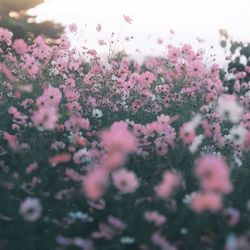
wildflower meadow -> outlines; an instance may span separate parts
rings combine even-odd
[[[244,79],[250,76],[250,60],[240,69],[223,70],[202,51],[193,49],[188,43],[178,46],[168,45],[161,56],[150,56],[139,62],[123,53],[112,53],[105,59],[93,49],[84,48],[82,53],[72,46],[67,34],[63,34],[58,43],[50,44],[40,36],[30,39],[14,39],[12,31],[0,27],[0,232],[0,250],[7,250],[155,250],[250,250],[250,244],[250,103],[250,83]],[[125,15],[123,20],[131,24],[132,19]],[[77,27],[73,24],[70,28],[71,33],[76,32]],[[95,30],[99,32],[102,28],[100,23]],[[98,41],[102,46],[105,41]]]

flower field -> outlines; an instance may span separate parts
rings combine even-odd
[[[250,74],[250,67],[246,66],[242,71],[222,72],[218,65],[208,62],[205,55],[186,44],[176,47],[169,45],[163,57],[147,57],[142,64],[121,53],[115,54],[107,60],[102,59],[95,50],[88,49],[82,54],[72,47],[66,35],[62,36],[58,44],[49,46],[41,36],[29,41],[12,39],[12,32],[0,27],[0,212],[0,249],[7,250],[120,250],[124,249],[138,250],[250,250],[250,154],[250,84],[241,80]],[[228,87],[228,76],[233,82],[233,88]]]

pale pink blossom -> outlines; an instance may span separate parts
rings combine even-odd
[[[134,172],[125,169],[121,169],[114,172],[113,171],[112,177],[114,185],[120,192],[124,194],[129,193],[133,193],[139,187],[139,183],[137,178]]]
[[[222,198],[220,194],[213,192],[204,192],[206,193],[199,192],[201,193],[196,193],[192,198],[190,205],[193,210],[198,213],[204,212],[205,211],[216,212],[222,208]]]
[[[229,172],[229,168],[227,164],[221,156],[213,155],[204,155],[199,158],[196,162],[195,171],[196,176],[199,178],[201,185],[202,188],[207,191],[214,191],[222,193],[227,193],[231,192],[233,187],[232,186],[230,179]]]
[[[155,191],[158,197],[161,198],[166,198],[170,197],[178,186],[180,185],[181,181],[180,175],[174,172],[167,171],[163,174],[163,178],[162,182],[155,187]]]
[[[131,17],[127,15],[123,15],[124,20],[128,23],[131,24],[132,24],[132,20]]]

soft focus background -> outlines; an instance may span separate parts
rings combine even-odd
[[[250,4],[250,0],[241,0],[237,1],[229,0],[191,0],[187,1],[181,0],[169,0],[139,1],[129,0],[125,1],[115,0],[102,1],[98,0],[86,1],[88,0],[49,0],[29,12],[38,16],[39,21],[49,19],[65,24],[76,23],[80,28],[78,34],[77,41],[86,41],[89,46],[101,49],[97,42],[98,39],[107,39],[104,32],[99,33],[95,32],[96,23],[101,23],[107,35],[114,31],[117,35],[121,32],[121,36],[134,35],[133,45],[122,45],[131,53],[138,56],[136,49],[140,50],[142,54],[159,54],[163,52],[166,47],[157,45],[157,38],[163,38],[165,43],[189,43],[197,48],[202,47],[210,54],[217,54],[217,60],[223,63],[224,56],[223,52],[219,47],[219,29],[226,29],[234,39],[244,41],[249,41],[250,37],[250,33],[248,15]],[[129,26],[124,23],[122,19],[123,14],[129,15],[133,19],[133,24]],[[174,38],[170,32],[171,28],[175,33]],[[211,49],[210,45],[215,47]]]
[[[120,40],[115,50],[120,50],[124,49],[134,57],[141,58],[146,55],[161,55],[166,49],[166,44],[170,44],[178,45],[181,43],[190,43],[193,47],[197,48],[201,47],[205,49],[208,57],[215,60],[222,66],[225,64],[225,52],[220,48],[219,41],[219,29],[226,29],[230,35],[235,40],[246,42],[250,40],[250,34],[248,17],[248,13],[250,6],[250,0],[240,0],[236,1],[230,0],[191,0],[187,1],[179,0],[173,0],[137,1],[129,0],[125,1],[115,0],[109,0],[105,1],[97,0],[31,0],[0,0],[0,25],[8,28],[14,31],[15,36],[23,36],[28,31],[35,35],[43,34],[53,39],[58,37],[64,28],[73,23],[78,24],[78,31],[76,35],[71,37],[73,44],[79,47],[84,46],[96,49],[101,53],[108,53],[108,46],[99,46],[98,40],[103,39],[106,43],[111,37],[111,33],[114,32],[114,40]],[[132,18],[132,25],[126,24],[122,18],[123,14],[128,15]],[[96,27],[99,22],[102,26],[102,30],[100,33],[96,32]],[[133,37],[129,44],[126,42],[122,42],[126,36]],[[164,42],[160,44],[156,41],[160,40]]]

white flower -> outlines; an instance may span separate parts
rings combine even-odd
[[[242,160],[241,160],[237,154],[234,154],[233,159],[234,159],[234,163],[238,166],[236,167],[241,167],[243,164]]]
[[[188,204],[190,204],[192,200],[197,194],[197,192],[193,192],[189,194],[186,194],[184,198],[182,199],[183,203]]]
[[[194,128],[198,127],[201,122],[202,118],[203,117],[199,114],[196,114],[193,118],[191,122],[192,122]]]
[[[124,105],[123,107],[125,111],[126,110],[127,111],[129,107],[128,105]]]
[[[156,97],[153,93],[151,96],[151,100],[154,101],[156,100]]]
[[[124,92],[122,96],[121,95],[121,99],[124,101],[127,100],[129,96],[129,92]]]
[[[250,97],[250,91],[247,91],[245,95],[245,97]]]
[[[92,116],[96,118],[101,118],[103,115],[102,111],[98,109],[93,109]]]
[[[120,240],[121,244],[133,244],[135,241],[135,239],[129,236],[123,236]]]
[[[188,233],[188,230],[186,228],[182,228],[180,231],[180,233],[184,235]]]
[[[239,145],[243,143],[244,141],[245,136],[247,132],[247,131],[243,126],[239,125],[237,126],[233,126],[230,131],[229,135],[229,139],[234,143],[237,145]]]
[[[31,222],[33,222],[37,220],[41,215],[42,209],[42,207],[40,203],[40,200],[36,198],[28,197],[21,203],[19,210],[19,213],[23,216],[24,220]]]
[[[204,138],[204,135],[200,135],[196,136],[194,140],[190,146],[189,149],[191,153],[195,153],[198,149],[198,148],[201,144]]]
[[[226,96],[221,96],[218,100],[218,104],[217,109],[218,113],[222,119],[225,119],[230,121],[233,123],[238,123],[240,120],[243,112],[243,108],[237,103],[234,97],[235,96],[228,95],[224,95]]]

